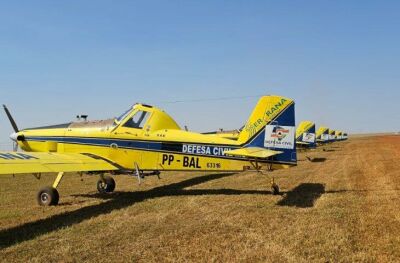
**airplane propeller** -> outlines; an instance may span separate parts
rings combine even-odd
[[[10,136],[13,142],[13,151],[17,151],[18,149],[18,145],[16,136],[15,136],[19,131],[18,127],[14,119],[11,114],[6,105],[3,104],[3,107],[6,114],[8,118],[15,133]]]
[[[8,118],[16,134],[17,132],[18,134],[19,130],[18,127],[16,123],[11,114],[6,105],[3,105],[3,107]]]

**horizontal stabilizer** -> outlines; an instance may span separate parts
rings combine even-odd
[[[299,141],[296,141],[296,144],[301,145],[310,145],[311,143]]]
[[[227,151],[224,152],[225,154],[233,156],[240,156],[256,158],[266,158],[283,153],[280,151],[275,151],[259,147],[246,147],[248,148],[244,148]]]

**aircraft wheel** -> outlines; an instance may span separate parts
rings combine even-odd
[[[272,194],[274,195],[278,195],[280,193],[279,186],[276,184],[272,184],[271,188],[272,190]]]
[[[100,193],[110,193],[114,191],[116,184],[113,178],[109,176],[105,176],[103,181],[100,179],[97,183],[97,188]]]
[[[57,205],[59,201],[59,195],[58,190],[52,187],[46,187],[44,188],[43,188],[38,192],[37,197],[38,204],[42,206],[48,206]]]

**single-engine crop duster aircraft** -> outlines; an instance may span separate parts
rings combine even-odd
[[[9,111],[5,109],[15,132],[10,136],[24,152],[0,152],[0,174],[41,173],[53,172],[58,174],[52,186],[41,189],[37,197],[39,205],[56,205],[60,199],[57,188],[65,172],[75,172],[97,174],[101,177],[97,185],[98,192],[112,192],[115,188],[114,178],[103,174],[129,174],[137,176],[139,180],[148,175],[159,175],[160,171],[243,171],[253,167],[255,170],[289,168],[297,163],[295,139],[295,105],[293,100],[279,96],[263,96],[259,100],[236,141],[182,130],[168,114],[158,108],[143,104],[136,104],[117,118],[99,121],[88,121],[19,130]],[[279,193],[279,188],[272,179],[271,186],[274,194]]]
[[[335,134],[335,130],[329,129],[329,142],[335,142],[336,141]]]
[[[341,141],[342,139],[342,132],[337,130],[335,132],[335,138],[337,141]]]
[[[299,148],[306,149],[311,149],[316,147],[316,138],[315,127],[315,123],[314,123],[310,121],[304,121],[299,124],[299,125],[296,131],[296,143]]]
[[[316,135],[317,143],[319,143],[321,144],[329,142],[329,128],[327,127],[323,127],[322,125],[317,131]]]

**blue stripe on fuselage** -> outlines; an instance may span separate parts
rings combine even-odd
[[[59,143],[74,144],[96,146],[111,147],[114,145],[118,148],[128,149],[143,150],[162,151],[195,155],[204,155],[218,157],[224,157],[223,150],[229,149],[229,150],[241,148],[240,146],[224,145],[213,145],[179,142],[170,142],[148,141],[143,141],[124,139],[98,138],[76,137],[70,137],[37,136],[33,137],[26,137],[25,141],[50,141]]]

